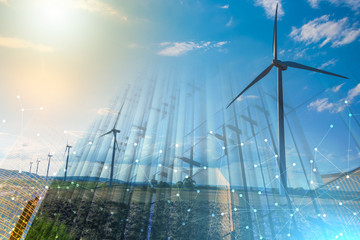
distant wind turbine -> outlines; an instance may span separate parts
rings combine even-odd
[[[119,117],[125,102],[124,102],[121,107],[118,113],[116,120],[112,129],[106,133],[100,136],[101,137],[105,136],[109,134],[113,133],[114,140],[112,156],[111,168],[110,179],[109,186],[112,187],[113,176],[114,166],[114,162],[116,150],[116,146],[117,147],[119,151],[119,147],[117,143],[117,137],[116,139],[117,133],[120,133],[120,130],[118,130],[115,128],[119,119]]]
[[[284,111],[283,92],[282,75],[282,71],[285,71],[288,67],[297,68],[330,75],[347,79],[349,78],[343,76],[322,70],[300,64],[295,62],[287,61],[282,61],[278,60],[277,49],[277,19],[278,3],[276,7],[273,40],[273,54],[274,58],[271,65],[268,67],[259,75],[241,92],[228,104],[227,108],[237,99],[252,86],[268,74],[274,66],[278,68],[277,88],[278,96],[278,127],[279,131],[278,135],[279,149],[279,158],[278,163],[280,171],[280,175],[281,183],[283,188],[287,193],[287,182],[286,169],[285,146],[284,121]]]
[[[30,172],[29,170],[30,174],[31,174],[31,173],[33,162],[31,160],[30,165]]]
[[[36,161],[37,165],[36,170],[36,174],[38,174],[38,169],[40,161],[37,159]]]
[[[69,153],[71,148],[73,147],[67,144],[69,143],[67,143],[65,151],[65,154],[67,151],[67,156],[65,169],[64,172],[65,172],[64,175],[64,181],[66,181],[67,174],[68,168]]]
[[[48,157],[48,164],[46,176],[46,179],[47,181],[50,166],[51,159],[53,155],[52,156],[49,152]]]

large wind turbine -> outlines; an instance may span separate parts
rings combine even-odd
[[[252,86],[268,74],[274,66],[278,68],[277,88],[278,98],[278,127],[279,131],[278,135],[279,151],[279,156],[278,163],[280,171],[280,178],[283,189],[287,192],[287,182],[286,169],[285,146],[284,121],[284,113],[283,92],[282,75],[282,71],[285,71],[288,67],[297,68],[330,75],[347,79],[349,78],[343,76],[311,67],[300,64],[295,62],[287,61],[282,61],[278,60],[277,49],[277,19],[278,3],[276,7],[273,40],[273,54],[274,58],[271,65],[268,67],[259,75],[241,92],[228,104],[227,108],[237,99]]]
[[[68,145],[68,143],[67,143],[65,151],[65,154],[67,151],[67,156],[65,169],[64,172],[65,172],[64,175],[64,183],[66,180],[68,168],[69,152],[72,147],[73,146]]]
[[[106,133],[100,136],[101,137],[102,137],[109,134],[113,133],[114,141],[113,146],[112,159],[111,168],[110,179],[109,186],[112,187],[113,176],[114,166],[114,162],[116,150],[116,148],[117,146],[119,150],[119,148],[117,144],[117,137],[116,139],[117,133],[120,133],[120,130],[118,130],[115,128],[117,124],[119,117],[125,102],[124,102],[121,107],[118,113],[116,120],[112,129]]]

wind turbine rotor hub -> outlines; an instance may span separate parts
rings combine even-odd
[[[275,66],[282,69],[283,71],[287,70],[287,66],[286,66],[279,60],[274,59],[273,62],[274,66]]]

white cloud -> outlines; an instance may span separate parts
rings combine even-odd
[[[227,4],[220,7],[220,8],[224,9],[228,9],[229,8],[229,4]]]
[[[257,99],[260,97],[256,95],[247,95],[245,96],[241,96],[237,98],[237,101],[242,101],[244,99]]]
[[[261,6],[265,9],[267,17],[270,18],[274,17],[275,15],[276,5],[278,2],[279,6],[278,11],[278,16],[280,17],[284,15],[284,12],[282,7],[281,0],[255,0],[255,5],[257,6]]]
[[[0,37],[0,46],[3,47],[21,49],[31,49],[36,51],[45,52],[49,52],[53,51],[52,47],[40,44],[38,44],[26,41],[26,40],[16,38],[12,38]]]
[[[334,103],[329,102],[329,99],[327,98],[318,99],[308,105],[308,109],[314,109],[318,112],[321,112],[325,110],[329,110],[330,113],[338,113],[344,110],[345,108],[345,101],[346,99],[348,105],[350,105],[354,100],[354,99],[360,95],[360,82],[359,84],[353,88],[349,90],[346,97]],[[342,86],[344,83],[339,85],[332,88],[331,90],[335,92],[339,91]]]
[[[230,27],[231,26],[233,21],[233,17],[232,16],[226,24],[227,27]]]
[[[338,60],[333,58],[333,59],[330,60],[322,64],[322,65],[318,68],[323,69],[330,66],[334,66],[337,62]]]
[[[357,86],[352,89],[349,90],[348,95],[346,98],[346,99],[350,104],[354,99],[354,98],[360,95],[360,82]]]
[[[125,21],[127,21],[128,20],[126,16],[125,15],[121,15],[116,9],[109,5],[98,0],[75,0],[74,3],[76,7],[86,10],[90,12],[94,12],[106,15],[117,17]]]
[[[172,42],[166,42],[160,43],[160,46],[164,47],[165,45],[166,47],[158,52],[158,55],[167,56],[178,56],[183,55],[191,51],[199,49],[203,49],[207,50],[211,48],[222,48],[226,43],[227,45],[228,41],[214,42],[209,42],[211,41],[197,43],[190,41],[186,42],[176,42],[170,43]]]
[[[338,92],[345,83],[342,83],[342,84],[335,86],[332,88],[331,89],[332,91],[336,93],[337,92]]]
[[[328,2],[337,6],[345,6],[351,8],[351,9],[356,11],[360,9],[360,1],[358,0],[308,0],[309,4],[314,8],[318,8],[321,1],[322,2]]]
[[[308,108],[312,109],[316,109],[316,111],[321,112],[325,110],[330,110],[334,108],[334,103],[330,103],[328,98],[324,98],[320,99],[315,100],[317,101],[311,102],[308,106]]]
[[[312,43],[320,43],[320,48],[330,42],[332,43],[331,47],[336,47],[351,43],[360,35],[360,30],[354,26],[350,26],[348,22],[348,18],[346,17],[339,20],[330,20],[328,15],[324,15],[305,24],[299,28],[293,27],[290,36],[296,41],[303,42],[308,45]]]

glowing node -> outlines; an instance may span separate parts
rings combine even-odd
[[[105,166],[105,170],[106,169],[109,167]]]
[[[17,99],[20,99],[20,96],[17,96]]]
[[[268,142],[268,139],[263,140],[266,142]]]
[[[315,168],[314,167],[313,172],[316,172],[318,170]]]
[[[67,130],[64,130],[64,133],[67,134]]]
[[[159,150],[160,155],[163,151],[161,150]]]
[[[137,159],[134,161],[137,163],[140,161]]]
[[[353,215],[357,215],[356,211],[355,213],[354,211]]]
[[[1,121],[4,123],[6,123],[6,120],[4,119]]]
[[[339,205],[342,206],[344,204],[341,202],[339,202]]]
[[[234,211],[237,211],[237,208],[235,206]]]
[[[50,187],[46,186],[44,187],[47,189]]]
[[[225,214],[222,212],[221,215],[222,216]]]
[[[225,150],[225,147],[223,145],[222,149]]]
[[[200,193],[200,190],[197,190],[197,193]]]
[[[175,168],[174,172],[176,173],[177,171]]]
[[[261,191],[258,191],[258,194],[261,195]]]
[[[14,200],[16,198],[12,197],[11,199]]]
[[[325,214],[323,214],[324,219],[327,215]]]
[[[176,149],[178,147],[180,146],[177,144],[175,144]]]
[[[335,126],[332,124],[331,123],[330,128],[333,128]]]
[[[213,217],[216,215],[213,213],[210,215]]]
[[[314,148],[315,151],[318,151],[318,148]]]
[[[213,131],[208,132],[211,134],[213,134]]]
[[[257,209],[256,209],[253,210],[255,214],[257,211]]]
[[[294,166],[296,166],[296,163],[291,164]]]
[[[185,222],[183,222],[182,224],[184,227],[185,223]]]
[[[349,102],[346,100],[343,102],[346,104]]]
[[[347,174],[346,178],[350,178],[349,174],[348,176]]]
[[[40,135],[40,133],[37,133],[38,138]]]
[[[190,177],[188,176],[187,174],[185,177],[186,179]]]
[[[205,170],[208,168],[205,166],[202,168]]]
[[[310,184],[314,184],[314,183],[311,179]]]
[[[296,211],[299,212],[299,208],[296,208]]]
[[[337,186],[335,187],[338,189],[341,187]]]
[[[241,194],[239,194],[239,196],[241,199],[243,195]]]
[[[235,192],[235,190],[233,189],[230,191]]]
[[[38,108],[41,110],[43,110],[43,107]]]
[[[352,115],[353,114],[349,113],[349,117],[352,117]]]
[[[279,156],[276,154],[273,156],[276,158]]]
[[[244,143],[239,144],[242,146],[244,146]]]
[[[249,226],[244,227],[247,229],[249,229]]]
[[[315,161],[311,160],[310,159],[310,163],[313,163]]]
[[[92,142],[91,141],[87,144],[92,145]]]
[[[19,173],[22,173],[22,170],[19,170]]]
[[[178,192],[176,195],[178,198],[180,196]]]
[[[161,165],[163,164],[158,164],[159,167],[163,166]]]
[[[130,189],[126,189],[126,190],[128,193]]]
[[[289,233],[286,235],[289,237],[292,235]]]
[[[23,112],[26,110],[23,108],[20,110]]]
[[[290,214],[290,217],[293,217],[293,214]]]
[[[275,206],[278,206],[278,203],[276,201]]]
[[[257,164],[254,164],[255,169],[257,166]]]
[[[76,151],[74,151],[73,154],[76,155]]]
[[[341,236],[343,236],[343,233],[338,234]]]
[[[277,175],[274,177],[278,179],[280,177]]]
[[[137,143],[134,143],[134,146],[137,146]]]

